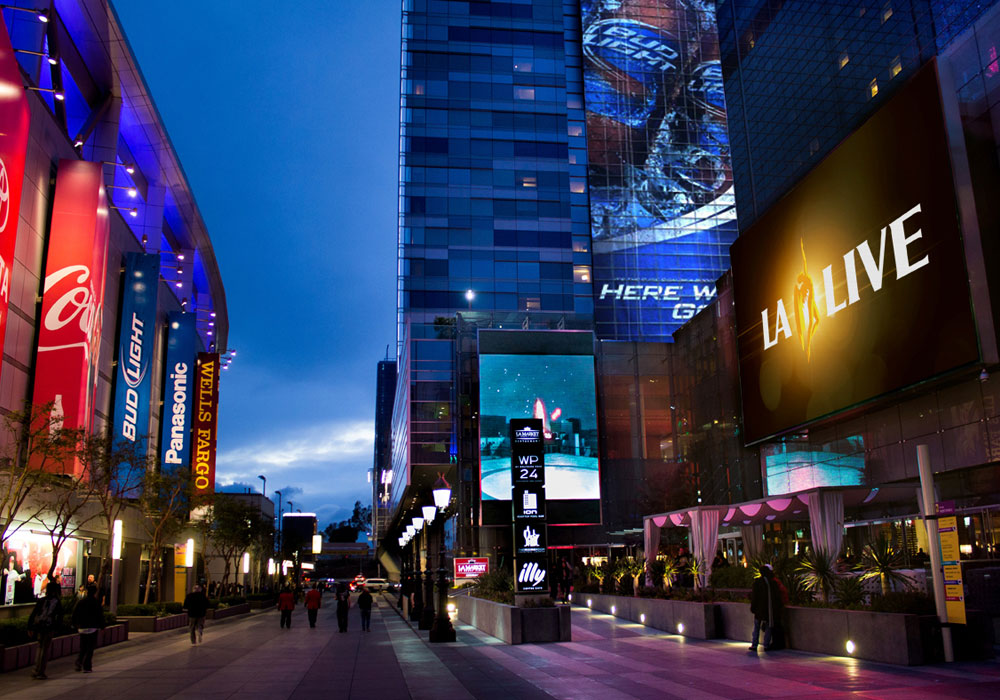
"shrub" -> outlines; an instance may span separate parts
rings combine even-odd
[[[117,624],[117,618],[115,614],[108,611],[104,611],[103,614],[104,621],[106,626],[109,626]]]
[[[183,613],[182,603],[178,602],[174,602],[165,602],[157,603],[156,606],[160,615],[174,615]]]
[[[152,604],[122,604],[118,606],[117,615],[122,616],[157,616],[159,611],[156,605]]]
[[[740,566],[727,566],[713,570],[710,579],[710,586],[713,588],[748,588],[752,587],[754,575],[750,569]]]
[[[541,598],[525,600],[522,606],[526,608],[547,607],[555,607],[555,601],[549,595]]]
[[[247,596],[247,600],[254,601],[270,601],[276,599],[276,593],[253,593]]]
[[[863,604],[866,595],[861,578],[853,576],[846,576],[841,578],[836,582],[834,590],[838,605],[844,607],[849,607]]]
[[[870,607],[873,612],[902,613],[921,615],[933,615],[936,611],[933,599],[923,593],[912,591],[906,592],[891,592],[879,598],[874,598]]]
[[[231,596],[225,596],[220,598],[221,603],[225,604],[226,606],[230,606],[241,605],[247,602],[246,597],[235,595]]]
[[[0,620],[0,646],[8,647],[26,644],[32,641],[28,633],[27,622],[28,618],[25,617],[21,618],[16,618]]]

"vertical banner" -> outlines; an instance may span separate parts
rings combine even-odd
[[[214,493],[219,375],[219,353],[198,353],[196,372],[196,387],[193,428],[194,467],[192,476],[195,495],[206,496]]]
[[[949,624],[967,624],[964,597],[964,587],[960,559],[960,546],[954,506],[954,501],[937,502],[938,525],[945,589],[946,612]]]
[[[38,343],[33,400],[35,405],[53,403],[52,415],[60,419],[65,428],[90,430],[92,426],[101,339],[109,230],[109,211],[101,164],[97,163],[64,159],[59,162],[48,247]],[[81,465],[61,465],[60,471],[78,471]]]
[[[127,252],[125,259],[125,273],[122,294],[122,308],[119,326],[118,361],[115,379],[115,401],[112,437],[114,442],[123,441],[137,444],[137,457],[145,457],[149,435],[153,352],[155,337],[159,267],[159,255]]]
[[[13,266],[26,152],[30,123],[30,115],[20,70],[4,23],[0,23],[0,100],[0,355],[2,355],[7,322],[11,271]]]
[[[510,420],[512,502],[515,551],[515,593],[541,594],[549,591],[545,505],[544,424],[542,419],[514,419]]]
[[[194,390],[196,326],[194,313],[171,312],[168,317],[168,331],[165,370],[163,405],[161,416],[161,469],[173,471],[190,468],[190,453]]]

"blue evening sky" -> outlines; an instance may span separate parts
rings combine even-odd
[[[230,323],[229,347],[238,350],[233,366],[222,375],[217,482],[261,488],[257,475],[266,475],[268,495],[279,489],[305,512],[316,511],[321,524],[349,516],[354,501],[371,502],[367,476],[373,457],[376,363],[395,350],[395,298],[400,0],[300,0],[294,3],[254,0],[112,0],[189,180],[214,245],[226,291]]]

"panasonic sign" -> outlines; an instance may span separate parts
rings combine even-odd
[[[196,335],[194,314],[181,312],[171,312],[168,317],[167,351],[163,403],[161,418],[161,463],[164,469],[173,470],[190,468],[191,432]]]

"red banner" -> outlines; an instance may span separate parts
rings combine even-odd
[[[19,210],[30,121],[29,109],[23,86],[20,70],[4,23],[0,22],[0,356],[2,352],[6,333],[11,271],[13,265],[19,218]]]
[[[484,557],[482,558],[464,558],[456,557],[454,560],[454,566],[455,572],[454,577],[456,580],[465,579],[473,579],[485,574],[489,573],[489,559]]]
[[[210,495],[214,493],[219,389],[219,353],[199,353],[197,358],[196,385],[193,428],[193,491],[195,495]]]
[[[37,405],[52,403],[54,416],[61,416],[64,428],[90,430],[93,420],[101,338],[109,236],[109,210],[101,164],[84,161],[61,160],[58,169],[47,258],[35,374],[33,402]],[[70,471],[69,465],[63,465],[62,471]],[[76,472],[80,465],[73,465],[72,471]]]

